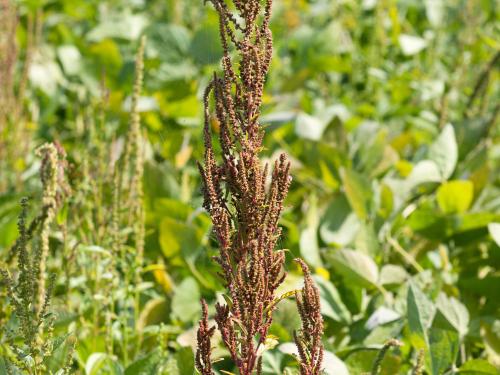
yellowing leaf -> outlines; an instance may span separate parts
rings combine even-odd
[[[437,200],[440,208],[445,214],[461,213],[466,212],[469,208],[473,199],[474,187],[472,182],[467,180],[462,181],[458,180],[447,182],[440,186],[437,192]]]

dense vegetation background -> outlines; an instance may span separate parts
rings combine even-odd
[[[272,23],[275,51],[264,99],[265,151],[271,160],[284,150],[292,160],[293,182],[281,222],[289,272],[283,293],[301,286],[301,273],[291,260],[300,255],[310,265],[321,290],[327,373],[336,375],[368,373],[380,347],[392,337],[404,344],[387,355],[382,367],[382,374],[408,374],[423,348],[426,374],[497,374],[500,364],[500,220],[499,38],[498,3],[490,0],[276,0]],[[17,239],[21,197],[30,196],[27,221],[37,217],[47,202],[37,171],[49,162],[37,148],[49,140],[57,148],[57,209],[50,225],[48,271],[56,275],[49,312],[44,316],[39,342],[49,342],[44,373],[59,371],[69,356],[71,368],[83,374],[192,374],[196,326],[200,313],[199,299],[225,298],[212,257],[217,252],[208,215],[203,211],[197,162],[202,159],[202,94],[221,57],[216,14],[199,0],[18,1],[1,0],[0,9],[0,255],[3,268],[15,277],[20,268],[10,249]],[[265,374],[295,373],[289,342],[300,323],[291,300],[281,300],[264,354]],[[21,362],[36,361],[30,353],[4,279],[0,294],[0,374],[8,371],[5,361],[19,347]],[[131,187],[138,181],[118,178],[119,158],[141,159],[139,152],[127,149],[131,138],[144,140],[143,196]],[[138,102],[142,130],[130,131],[135,59],[141,34],[147,37],[144,54],[144,86]],[[141,231],[139,201],[145,204],[144,267],[137,255]],[[33,250],[43,246],[43,232],[34,236]],[[219,361],[218,370],[232,371],[228,360]],[[224,359],[228,354],[221,349],[216,355]]]

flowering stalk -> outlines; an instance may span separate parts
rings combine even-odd
[[[389,339],[384,345],[377,355],[377,356],[372,368],[371,375],[380,375],[382,368],[382,362],[390,348],[395,347],[400,347],[404,344],[398,340],[394,339]]]
[[[42,159],[40,171],[40,176],[43,187],[43,193],[42,202],[46,215],[41,225],[41,251],[39,263],[39,284],[38,307],[42,306],[45,299],[46,289],[46,265],[49,252],[49,240],[50,228],[55,216],[57,203],[56,201],[58,173],[58,155],[56,147],[51,143],[46,143],[37,150],[37,155]]]
[[[304,275],[304,285],[300,292],[296,292],[296,300],[297,306],[302,323],[301,329],[299,333],[294,332],[294,339],[299,353],[300,375],[319,375],[322,369],[321,367],[323,359],[323,347],[321,339],[323,332],[323,321],[320,310],[320,300],[318,288],[316,287],[312,278],[308,267],[302,259],[296,259],[303,271]]]
[[[261,354],[272,320],[272,314],[276,306],[276,290],[286,277],[284,269],[285,256],[283,250],[274,250],[281,231],[278,222],[291,180],[289,173],[290,165],[284,153],[274,164],[269,188],[265,188],[270,166],[262,166],[259,156],[261,151],[264,132],[259,120],[264,84],[272,56],[272,36],[269,26],[272,0],[232,0],[230,5],[227,0],[210,0],[219,16],[219,29],[223,51],[222,64],[223,74],[219,78],[216,74],[207,87],[204,97],[205,118],[204,129],[205,148],[204,165],[199,165],[203,183],[204,207],[210,214],[213,224],[213,229],[220,247],[220,253],[215,259],[222,269],[220,274],[228,291],[227,304],[216,303],[215,320],[224,344],[241,375],[261,374]],[[203,316],[198,333],[197,368],[204,375],[212,374],[210,362],[210,338],[213,328],[208,328],[206,306],[203,302]],[[213,145],[210,124],[211,94],[214,99],[214,110],[219,128],[218,140],[221,151],[221,161],[217,161]],[[234,49],[237,57],[233,58],[230,51]],[[317,366],[322,360],[317,358]]]

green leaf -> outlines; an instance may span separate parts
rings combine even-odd
[[[346,246],[350,244],[354,238],[360,226],[360,222],[356,215],[352,210],[345,196],[346,195],[340,195],[331,202],[322,218],[320,226],[320,236],[323,241],[328,244],[333,244],[341,246]]]
[[[437,165],[434,161],[430,160],[424,160],[417,163],[413,168],[409,176],[405,181],[404,187],[409,191],[415,188],[421,184],[441,181],[441,175],[439,169]]]
[[[158,324],[166,320],[169,312],[167,304],[165,298],[159,297],[158,298],[150,299],[143,308],[141,312],[138,320],[136,324],[136,327],[139,332],[143,331],[145,327]]]
[[[334,285],[330,282],[320,277],[315,277],[315,280],[318,287],[320,293],[321,305],[321,313],[326,316],[338,322],[341,322],[347,324],[351,321],[351,317],[349,311],[342,301],[341,297]]]
[[[193,369],[195,368],[194,359],[194,355],[191,347],[184,347],[177,350],[175,355],[177,360],[177,363],[179,371],[179,375],[193,375]]]
[[[73,45],[63,45],[57,48],[57,55],[60,61],[64,71],[68,75],[73,75],[79,73],[81,69],[82,65],[81,61],[82,57],[79,50]]]
[[[201,26],[194,35],[191,42],[190,51],[191,55],[196,63],[200,65],[206,65],[218,63],[221,58],[223,53],[219,38],[219,32],[217,24],[206,24]]]
[[[469,313],[465,306],[459,301],[453,297],[447,297],[444,293],[440,293],[436,301],[436,305],[439,313],[445,318],[458,333],[460,337],[464,337],[467,334],[469,322]]]
[[[361,225],[361,227],[355,239],[355,245],[356,249],[360,250],[369,255],[374,257],[379,254],[380,248],[376,232],[372,223],[366,223]]]
[[[462,365],[458,371],[459,374],[468,375],[498,375],[500,372],[496,369],[497,368],[485,360],[479,359],[474,359],[468,361]]]
[[[447,124],[443,129],[441,133],[433,144],[429,147],[429,159],[435,162],[441,174],[442,180],[447,180],[454,172],[458,159],[458,148],[454,129],[451,124]]]
[[[361,175],[354,171],[347,169],[341,169],[340,173],[347,198],[352,208],[356,213],[360,219],[367,219],[369,213],[372,196],[372,191],[369,182]]]
[[[436,310],[433,303],[429,299],[413,281],[409,285],[407,299],[407,313],[410,336],[410,340],[413,346],[419,349],[427,349],[428,345],[428,330],[430,327],[434,318]]]
[[[173,317],[177,318],[184,323],[191,322],[198,316],[200,308],[200,293],[198,285],[194,278],[188,277],[181,282],[174,290],[174,294],[172,300],[172,313]]]
[[[474,186],[472,182],[467,180],[456,180],[443,183],[439,188],[437,192],[437,201],[440,208],[445,214],[460,213],[466,212],[472,203],[474,191]]]
[[[320,256],[317,235],[319,223],[319,217],[317,207],[317,199],[315,195],[312,195],[309,200],[309,209],[306,215],[306,228],[303,229],[300,235],[299,245],[302,258],[309,264],[316,268],[318,267],[322,267],[322,262]]]
[[[439,27],[441,25],[445,15],[446,9],[445,4],[446,4],[444,0],[425,0],[424,3],[427,17],[431,25],[435,27]]]
[[[104,373],[112,375],[118,375],[122,374],[122,370],[118,364],[114,362],[113,358],[109,355],[105,353],[94,353],[90,355],[85,364],[85,375],[96,375]]]
[[[324,353],[323,370],[326,375],[350,375],[346,364],[333,353],[325,350]]]
[[[500,223],[492,223],[488,224],[488,230],[490,234],[490,235],[498,246],[500,247]]]
[[[455,332],[447,330],[433,328],[430,331],[429,339],[430,345],[430,356],[427,356],[427,365],[432,375],[443,375],[451,366],[455,361],[458,352],[459,344],[458,336]]]
[[[160,223],[159,230],[159,241],[163,254],[168,258],[178,255],[182,249],[187,249],[192,251],[196,250],[199,245],[195,228],[192,226],[169,217],[164,217]]]
[[[401,34],[399,37],[399,43],[401,48],[404,55],[409,56],[417,54],[424,49],[427,45],[427,41],[421,37],[405,34]]]
[[[99,24],[87,34],[87,39],[90,41],[99,41],[108,38],[118,38],[130,40],[136,40],[140,35],[147,22],[145,15],[141,14],[133,14],[129,11],[121,13],[116,13],[109,16],[105,17],[104,21]]]
[[[320,140],[326,125],[325,123],[316,117],[315,117],[303,112],[302,112],[296,117],[295,126],[295,131],[298,137],[305,139],[316,141]]]
[[[354,283],[361,287],[368,288],[372,288],[377,286],[378,277],[379,275],[377,265],[371,257],[361,252],[347,249],[342,249],[335,252],[328,257],[332,265],[338,273],[342,275],[345,279]]]
[[[382,285],[398,285],[404,283],[408,278],[408,274],[406,270],[402,266],[391,264],[387,264],[382,267],[380,274],[379,283]]]
[[[124,375],[153,375],[157,373],[157,367],[160,361],[160,353],[156,350],[151,352],[145,356],[135,361],[128,366],[125,370]]]

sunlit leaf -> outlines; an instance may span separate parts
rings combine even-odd
[[[377,286],[378,278],[379,275],[377,266],[371,257],[361,252],[347,249],[342,249],[330,254],[328,258],[336,271],[343,276],[346,280],[355,284],[361,287],[370,288]]]
[[[472,182],[467,180],[458,180],[446,182],[440,186],[437,192],[437,200],[440,208],[445,214],[456,213],[462,213],[468,210],[472,202],[474,191],[474,187]]]

